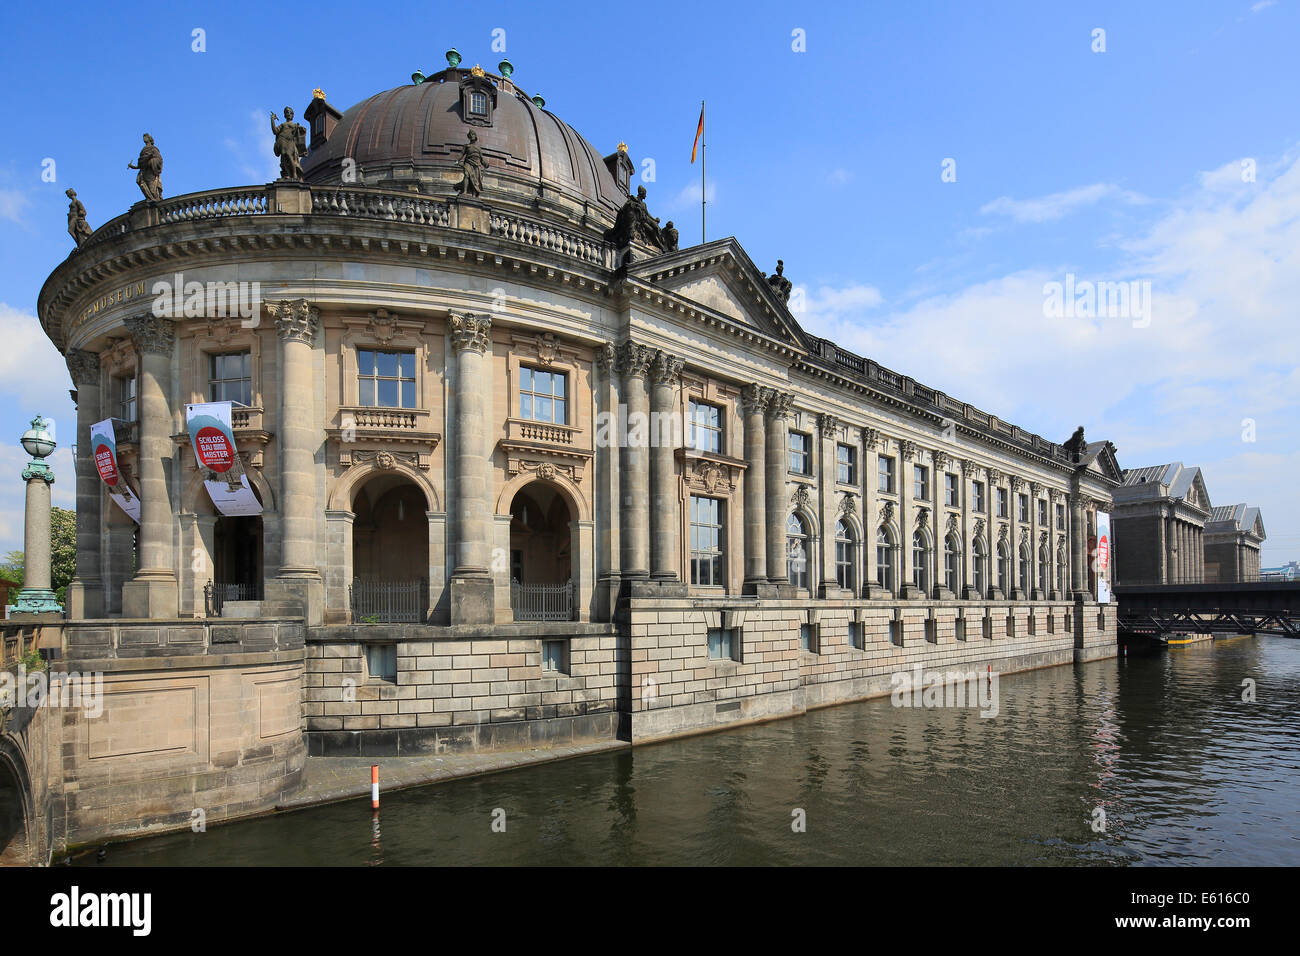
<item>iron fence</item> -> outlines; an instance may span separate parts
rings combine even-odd
[[[350,587],[350,604],[353,623],[424,623],[427,616],[427,580],[409,581],[368,581],[356,579]]]
[[[211,581],[204,587],[205,605],[205,612],[207,617],[221,617],[222,607],[226,601],[252,601],[261,600],[260,587],[256,582],[251,584],[216,582]]]
[[[511,581],[511,603],[516,621],[573,621],[577,604],[573,580],[558,584],[523,584],[516,580]]]

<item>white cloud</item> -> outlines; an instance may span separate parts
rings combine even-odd
[[[1251,13],[1254,14],[1261,12],[1263,10],[1276,5],[1277,0],[1259,0],[1251,6]]]
[[[679,191],[669,204],[669,208],[674,211],[689,208],[698,208],[701,203],[701,186],[697,183],[691,183]],[[717,190],[715,182],[708,182],[706,195],[707,202],[711,204],[716,201]]]
[[[225,137],[224,144],[234,156],[242,177],[250,184],[269,183],[280,176],[279,160],[273,153],[274,138],[270,128],[270,112],[254,109],[247,113],[245,133],[239,137]],[[278,114],[282,123],[283,115]]]
[[[1300,505],[1288,488],[1300,445],[1300,336],[1295,303],[1300,301],[1300,161],[1293,156],[1275,176],[1260,162],[1260,181],[1231,188],[1220,170],[1202,175],[1148,227],[1106,246],[1115,259],[1108,275],[1092,274],[1063,263],[1031,268],[926,298],[876,317],[853,301],[855,285],[843,290],[847,307],[837,309],[832,291],[818,292],[801,321],[813,332],[1005,419],[1060,442],[1080,423],[1092,439],[1109,438],[1117,443],[1122,465],[1132,467],[1176,458],[1205,467],[1212,498],[1228,503],[1246,499],[1264,509],[1265,525],[1277,535],[1300,532]],[[1153,299],[1151,324],[1137,328],[1131,319],[1046,318],[1043,284],[1063,281],[1068,271],[1087,281],[1150,280]],[[1111,186],[1020,213],[1053,219],[1054,213],[1111,193]],[[1257,420],[1257,442],[1242,442],[1242,419]]]
[[[1072,189],[1035,198],[1018,200],[1004,195],[981,206],[980,213],[1006,216],[1017,222],[1039,223],[1059,219],[1085,206],[1093,205],[1108,197],[1117,197],[1128,203],[1139,203],[1143,201],[1143,197],[1110,184],[1099,183]]]
[[[28,198],[22,191],[13,189],[0,189],[0,219],[8,220],[21,224],[23,220],[22,215],[24,210],[29,204]]]
[[[0,332],[4,338],[4,348],[0,349],[0,392],[24,401],[30,396],[38,396],[71,387],[71,381],[63,358],[45,334],[37,318],[34,314],[0,302]]]
[[[853,177],[853,173],[843,168],[836,168],[829,173],[827,177],[827,183],[833,187],[840,187],[845,185],[852,181]]]

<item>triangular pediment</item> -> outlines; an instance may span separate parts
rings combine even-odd
[[[703,309],[717,314],[735,323],[797,348],[806,348],[805,335],[785,303],[772,289],[763,273],[757,269],[733,237],[654,257],[628,266],[628,275],[687,300]]]
[[[1117,483],[1122,483],[1124,479],[1124,474],[1118,463],[1114,445],[1108,441],[1093,443],[1089,443],[1086,453],[1087,459],[1087,471],[1101,476]]]

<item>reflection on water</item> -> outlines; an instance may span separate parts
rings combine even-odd
[[[371,815],[368,798],[209,830],[156,838],[111,848],[104,865],[785,864],[1050,864],[1211,863],[1225,865],[1300,864],[1300,830],[1294,796],[1300,783],[1300,642],[1262,636],[1192,645],[1157,656],[1061,667],[1000,678],[1000,716],[981,720],[976,710],[895,709],[887,698],[821,710],[798,718],[387,795],[379,815]],[[1257,681],[1257,703],[1241,702],[1244,678]],[[806,811],[806,833],[791,831],[795,808]],[[1106,832],[1092,829],[1096,808],[1105,810]],[[505,832],[492,830],[496,809],[504,811]]]

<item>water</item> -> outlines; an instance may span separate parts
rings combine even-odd
[[[974,864],[1001,865],[1144,864],[1295,865],[1300,862],[1300,820],[1295,812],[1300,782],[1300,641],[1261,636],[1194,645],[1162,654],[1005,676],[1000,680],[1001,714],[982,720],[976,711],[895,709],[887,698],[817,711],[803,717],[386,795],[377,822],[366,798],[209,830],[154,838],[110,848],[104,865],[856,864],[861,865]],[[1256,680],[1257,703],[1241,702],[1243,678]],[[807,832],[791,831],[796,807],[806,812]],[[506,832],[492,832],[494,809],[505,810]],[[1093,832],[1096,807],[1106,811],[1106,832]]]

